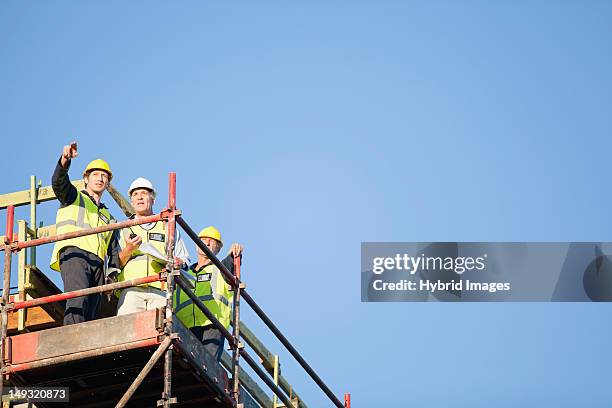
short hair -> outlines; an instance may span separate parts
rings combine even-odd
[[[153,199],[157,198],[156,197],[156,194],[154,190],[151,190],[147,188],[143,187],[138,187],[140,188],[135,188],[130,195],[130,199],[131,197],[135,191],[140,190],[145,190],[149,192]]]

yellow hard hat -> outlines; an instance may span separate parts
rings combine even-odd
[[[199,232],[198,237],[203,238],[201,237],[206,237],[214,239],[218,241],[222,244],[223,244],[220,231],[213,226],[209,226],[205,228],[204,228]]]
[[[83,173],[83,177],[86,177],[88,173],[92,171],[93,170],[102,170],[107,172],[109,176],[109,180],[112,179],[112,172],[107,162],[101,159],[95,159],[88,164]]]

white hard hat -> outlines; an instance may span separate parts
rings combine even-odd
[[[142,177],[138,177],[140,178],[135,179],[131,184],[128,191],[128,196],[131,196],[132,191],[136,189],[142,188],[147,189],[153,193],[154,194],[155,194],[155,190],[152,184],[149,180]]]

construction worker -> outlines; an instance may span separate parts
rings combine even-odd
[[[52,188],[60,204],[56,219],[56,232],[60,234],[103,226],[115,222],[108,209],[100,200],[113,175],[108,163],[100,159],[94,160],[88,164],[83,173],[85,189],[79,192],[70,181],[68,171],[72,159],[78,156],[76,142],[64,147],[52,178]],[[108,271],[116,270],[119,265],[117,231],[109,231],[55,242],[51,259],[51,268],[61,273],[65,292],[73,291],[97,286],[104,283],[104,258],[108,256]],[[66,301],[64,317],[64,325],[97,319],[101,298],[101,294],[93,294],[86,297],[73,298]]]
[[[117,281],[122,281],[149,276],[156,275],[165,267],[167,260],[167,239],[166,222],[159,221],[122,229],[120,236],[120,244],[121,250],[119,254],[122,271],[117,277]],[[119,293],[118,310],[117,314],[120,315],[162,307],[166,305],[165,292],[161,290],[161,282],[154,282],[149,284],[124,289]],[[153,206],[156,194],[155,190],[151,182],[145,178],[139,177],[132,182],[127,193],[135,212],[134,218],[146,217],[153,214]],[[179,260],[176,264],[177,268],[189,262],[189,255],[177,229],[175,242],[174,257]]]
[[[191,279],[195,287],[193,291],[226,329],[230,326],[231,310],[233,294],[219,269],[211,261],[200,248],[196,247],[198,255],[198,262],[191,265],[185,273]],[[212,325],[210,321],[205,315],[191,300],[188,296],[177,287],[174,298],[175,313],[178,318],[204,345],[206,350],[219,362],[223,351],[224,338],[220,331]],[[198,235],[201,239],[216,256],[223,246],[220,232],[212,225],[201,230]],[[234,270],[234,257],[242,256],[243,246],[237,243],[232,243],[228,256],[222,262],[233,274]]]

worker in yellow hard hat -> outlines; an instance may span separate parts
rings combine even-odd
[[[117,277],[117,281],[123,281],[157,275],[166,267],[168,237],[167,232],[167,221],[160,221],[139,225],[121,230],[119,244],[121,249],[119,253],[122,270]],[[118,292],[118,300],[117,315],[121,315],[158,308],[166,306],[166,292],[161,290],[161,282],[154,282],[149,284],[126,288]],[[139,177],[130,184],[128,195],[135,212],[134,218],[140,218],[152,215],[156,192],[152,183],[147,178]],[[174,256],[178,268],[189,262],[189,254],[177,228],[175,237]]]
[[[200,248],[196,246],[198,257],[198,262],[193,264],[187,269],[186,274],[193,282],[195,294],[199,297],[218,320],[228,329],[230,323],[233,294],[230,290],[230,286],[225,280],[223,275]],[[178,286],[174,295],[175,314],[184,325],[191,330],[204,345],[205,349],[220,362],[223,349],[224,338],[220,330],[216,329],[205,315]],[[210,226],[201,230],[198,235],[202,241],[216,256],[220,251],[223,245],[221,234],[215,227]],[[232,243],[229,252],[222,262],[233,274],[234,271],[234,258],[242,255],[243,245],[236,243]]]
[[[108,163],[100,159],[94,160],[88,164],[83,173],[85,189],[80,191],[70,182],[68,171],[72,159],[78,156],[76,142],[63,147],[62,154],[56,166],[52,179],[52,188],[60,204],[56,219],[56,231],[57,235],[102,226],[116,222],[105,205],[100,200],[113,175]],[[97,286],[105,282],[104,263],[105,256],[109,258],[107,272],[118,271],[119,264],[118,234],[114,230],[55,242],[51,259],[51,268],[61,273],[65,292],[73,291]],[[101,294],[93,294],[86,297],[73,298],[66,301],[64,320],[64,325],[97,319],[101,298]]]

